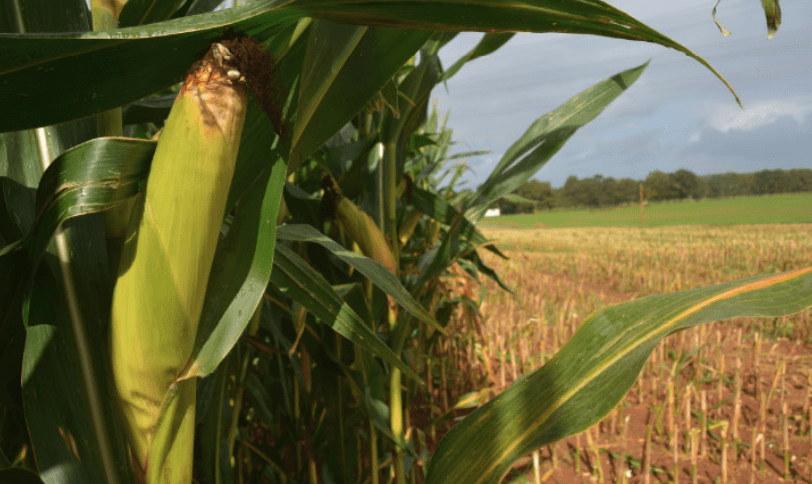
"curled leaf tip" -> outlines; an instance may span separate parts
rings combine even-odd
[[[765,13],[768,31],[767,39],[769,40],[773,38],[781,22],[781,12],[779,0],[762,0],[762,5]]]
[[[717,0],[717,2],[712,11],[712,17],[715,23],[722,34],[724,36],[730,36],[731,34],[719,21],[716,16],[716,11],[718,6],[721,1],[722,0]]]

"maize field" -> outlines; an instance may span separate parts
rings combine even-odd
[[[800,372],[792,345],[771,346],[762,323],[740,323],[741,336],[706,324],[746,316],[773,317],[773,334],[806,334],[806,320],[791,316],[812,307],[812,272],[803,234],[762,251],[759,228],[747,229],[735,244],[704,247],[705,234],[673,233],[684,244],[669,251],[626,251],[612,243],[632,233],[595,233],[593,250],[515,255],[511,241],[493,242],[476,224],[490,207],[525,183],[586,125],[634,85],[650,65],[620,66],[529,124],[475,191],[457,186],[475,152],[451,154],[453,131],[431,104],[431,92],[476,58],[494,53],[518,32],[582,34],[653,44],[685,54],[728,90],[726,102],[743,106],[733,87],[704,57],[602,0],[434,1],[289,0],[237,3],[67,0],[58,2],[18,0],[0,8],[0,278],[0,483],[45,484],[337,483],[486,484],[500,482],[530,455],[540,475],[548,448],[546,480],[566,467],[566,445],[575,438],[574,475],[625,480],[637,448],[628,442],[627,402],[637,396],[650,407],[644,476],[668,474],[660,449],[672,450],[676,471],[688,458],[692,480],[721,451],[722,468],[736,476],[751,461],[753,477],[780,467],[774,448],[784,449],[783,477],[806,476],[805,459],[793,460],[786,442],[808,434],[807,406],[786,395]],[[437,53],[466,30],[484,32],[479,44],[446,67]],[[486,279],[506,291],[515,284],[535,307],[499,295],[482,303],[471,281]],[[594,233],[550,232],[541,253]],[[781,24],[778,0],[762,0],[770,38]],[[731,393],[731,368],[739,368],[732,391],[740,419],[713,407]],[[753,352],[717,354],[721,345],[740,342]],[[539,265],[531,281],[511,264]],[[611,435],[583,433],[603,420]],[[509,318],[483,322],[481,315],[494,310]],[[696,273],[670,270],[696,259]],[[725,371],[706,368],[709,361],[725,361]],[[639,247],[657,243],[641,231]],[[649,266],[654,274],[626,270]]]

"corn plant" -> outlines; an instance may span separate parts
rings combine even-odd
[[[380,482],[385,472],[397,482],[497,482],[520,455],[589,427],[608,413],[633,384],[648,353],[668,334],[702,322],[743,314],[786,314],[812,304],[809,269],[639,300],[596,312],[550,362],[477,410],[450,431],[431,455],[426,430],[412,421],[412,403],[433,384],[437,346],[450,338],[448,324],[455,310],[473,300],[450,287],[455,275],[490,276],[506,286],[478,255],[481,248],[501,254],[473,225],[489,206],[525,182],[581,128],[634,83],[648,64],[622,71],[584,91],[537,119],[507,152],[484,183],[470,195],[454,195],[439,185],[451,138],[428,109],[431,89],[476,58],[494,52],[517,31],[581,33],[660,44],[691,56],[727,84],[705,59],[604,2],[492,1],[379,2],[298,0],[263,1],[214,12],[217,1],[92,3],[75,0],[51,5],[25,1],[6,3],[0,37],[0,104],[9,108],[1,120],[0,216],[4,404],[0,409],[0,478],[17,482],[187,483],[192,482]],[[489,31],[474,49],[445,70],[436,54],[459,31]],[[776,3],[764,2],[769,22],[776,29],[780,16]]]

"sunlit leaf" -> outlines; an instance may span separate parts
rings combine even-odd
[[[206,292],[198,335],[198,343],[192,358],[189,376],[204,376],[214,371],[236,343],[262,299],[270,279],[273,264],[276,234],[276,219],[285,180],[286,164],[279,158],[252,187],[240,203],[228,233],[219,243]]]
[[[647,66],[648,62],[640,66],[624,71],[594,85],[571,98],[559,107],[534,121],[524,134],[514,144],[510,146],[487,179],[477,190],[469,215],[476,219],[480,218],[491,203],[512,192],[532,177],[569,139],[581,127],[594,119],[615,99],[637,80]]]
[[[695,325],[727,318],[750,316],[779,316],[794,313],[812,305],[812,267],[776,275],[761,276],[677,293],[653,296],[605,308],[589,316],[570,340],[541,368],[515,381],[511,387],[467,417],[444,437],[432,459],[427,484],[466,483],[495,484],[515,460],[532,450],[583,431],[599,421],[613,409],[633,385],[649,355],[659,342],[668,335]]]
[[[1,255],[24,245],[28,248],[34,259],[38,259],[51,239],[54,232],[65,220],[80,215],[97,212],[110,208],[139,193],[148,173],[156,143],[152,141],[120,138],[96,138],[68,150],[51,163],[39,182],[36,201],[36,220],[27,236],[0,250]]]

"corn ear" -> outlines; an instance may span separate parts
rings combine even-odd
[[[424,213],[416,208],[413,208],[408,212],[400,226],[398,232],[398,236],[401,246],[405,245],[412,235],[422,217],[423,217]]]
[[[382,264],[393,274],[397,274],[397,266],[391,246],[373,219],[340,193],[333,179],[328,175],[323,178],[322,187],[325,193],[322,202],[322,211],[327,218],[335,218],[341,224],[345,234],[358,245],[364,255]]]
[[[170,112],[155,153],[143,203],[134,210],[122,252],[111,315],[111,357],[119,407],[125,426],[139,480],[148,483],[190,483],[192,479],[192,458],[194,429],[195,379],[177,381],[192,354],[209,275],[224,214],[246,112],[247,92],[239,72],[230,67],[231,52],[222,43],[215,43],[190,72]]]
[[[372,218],[350,201],[342,197],[337,205],[336,216],[343,226],[347,235],[358,244],[364,254],[382,264],[394,274],[397,274],[395,258],[389,243]]]

